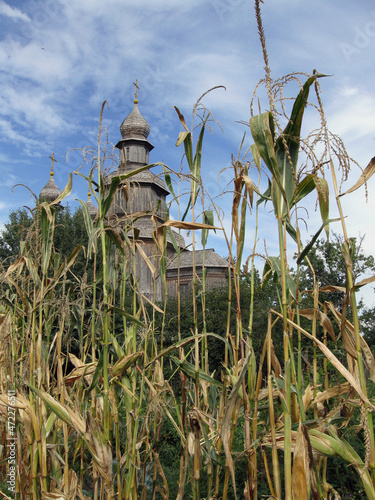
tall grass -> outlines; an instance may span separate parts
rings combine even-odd
[[[89,238],[87,248],[78,247],[64,261],[54,246],[55,216],[61,202],[71,191],[72,177],[59,198],[50,204],[38,201],[33,212],[34,223],[21,246],[21,253],[2,274],[2,310],[0,330],[0,409],[3,438],[0,463],[1,477],[5,479],[9,468],[6,444],[7,392],[16,389],[17,425],[16,498],[49,499],[93,499],[204,498],[338,498],[330,465],[333,458],[356,470],[365,496],[375,499],[375,469],[373,424],[375,365],[374,356],[361,336],[354,291],[375,279],[354,283],[352,240],[348,237],[336,173],[337,167],[346,170],[350,162],[341,144],[327,129],[318,82],[323,75],[314,73],[302,84],[295,74],[276,81],[271,78],[258,1],[255,6],[265,62],[269,112],[252,116],[249,123],[254,143],[233,161],[232,229],[227,234],[219,211],[204,189],[201,173],[204,132],[212,117],[206,110],[196,139],[180,111],[176,110],[183,129],[176,143],[183,146],[188,171],[175,173],[164,165],[166,183],[176,203],[190,207],[178,221],[169,219],[155,230],[158,268],[154,270],[154,279],[162,279],[166,291],[167,255],[167,232],[176,244],[171,228],[191,230],[193,256],[197,242],[197,231],[201,231],[203,249],[210,230],[222,231],[228,250],[227,332],[223,337],[207,330],[206,283],[193,266],[193,329],[189,335],[181,336],[181,316],[188,301],[177,299],[178,330],[172,343],[164,341],[165,319],[159,330],[157,317],[166,317],[171,303],[166,294],[162,305],[144,298],[136,282],[137,238],[131,237],[134,219],[127,217],[113,225],[107,215],[117,189],[139,170],[112,177],[110,185],[105,183],[105,155],[102,149],[102,108],[94,167],[87,181],[98,204],[98,217],[92,222],[84,202],[82,208]],[[300,289],[297,270],[323,229],[329,232],[329,191],[324,164],[331,175],[343,233],[342,251],[348,268],[345,295],[340,311],[324,299],[324,292],[338,289],[331,282],[308,291]],[[258,216],[264,202],[270,203],[278,230],[279,254],[265,257],[263,284],[272,278],[279,291],[279,303],[267,311],[268,329],[262,333],[253,329]],[[315,190],[323,224],[309,243],[302,242],[298,225],[299,207]],[[300,129],[312,89],[314,105],[321,120],[321,128],[303,140]],[[94,262],[92,283],[70,272],[79,253],[85,252],[88,264]],[[252,280],[248,323],[244,325],[241,292],[244,265]],[[208,366],[210,339],[221,341],[223,354],[222,366]],[[283,87],[297,81],[300,90],[287,117]],[[356,184],[344,193],[345,197],[365,183],[375,169],[372,159]],[[303,372],[303,346],[311,345],[313,374]],[[174,178],[188,180],[187,205],[174,185]],[[251,222],[256,229],[253,247],[246,249],[246,232]],[[282,360],[276,356],[276,331],[281,328],[283,335]],[[171,440],[176,467],[173,472],[166,456],[167,439]],[[298,246],[296,262],[288,261],[290,241]],[[253,342],[257,335],[265,338],[261,352],[255,352]],[[354,425],[358,434],[353,443],[345,438]],[[312,307],[304,307],[305,291],[312,297]],[[193,111],[194,121],[199,117],[200,99]],[[264,177],[270,182],[267,192],[261,193]],[[340,361],[333,351],[345,352],[346,361]],[[11,496],[3,479],[1,494]],[[75,334],[79,349],[67,341]],[[203,311],[202,327],[198,320],[199,311]],[[151,269],[155,264],[142,254]],[[280,116],[284,116],[285,128],[280,127]]]

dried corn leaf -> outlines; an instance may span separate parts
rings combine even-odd
[[[68,498],[64,493],[55,491],[56,492],[42,492],[42,500],[68,500]]]
[[[135,243],[136,247],[139,253],[146,264],[150,271],[152,276],[155,277],[156,273],[156,269],[151,260],[147,255],[144,250],[143,251],[142,245],[137,242]]]
[[[272,367],[274,371],[276,379],[277,378],[279,378],[282,373],[282,370],[281,365],[276,355],[274,346],[273,341],[271,338],[271,361]]]
[[[362,400],[370,409],[375,410],[375,406],[369,401],[368,397],[364,394],[360,385],[353,375],[349,371],[337,358],[328,347],[323,344],[320,340],[313,336],[305,330],[291,320],[287,319],[287,322],[294,328],[302,333],[308,338],[317,344],[319,348],[331,363],[342,375],[350,384],[355,390],[359,396]],[[270,311],[281,318],[283,317],[278,311],[272,310]]]
[[[94,363],[84,364],[74,369],[65,377],[64,376],[64,380],[66,384],[70,384],[72,383],[83,376],[88,379],[87,380],[89,384],[90,384],[92,380],[92,377],[87,377],[90,375],[94,373],[96,369],[97,364],[95,361]]]
[[[89,446],[90,453],[92,454],[94,460],[93,465],[104,481],[106,491],[109,499],[112,498],[112,452],[110,444],[107,440],[103,431],[99,423],[88,413],[87,422],[87,431],[85,434],[85,439]]]
[[[294,456],[292,474],[292,496],[294,500],[309,500],[310,496],[310,462],[308,450],[308,444],[303,427],[304,427],[302,423],[300,423],[297,433],[294,450]]]
[[[350,193],[355,191],[356,190],[368,181],[370,177],[374,174],[375,170],[375,157],[373,157],[365,169],[362,173],[358,181],[348,190],[339,196],[343,196]]]
[[[143,351],[139,351],[141,352],[137,352],[127,355],[121,357],[110,370],[112,378],[113,377],[114,377],[122,375],[125,370],[126,370],[132,365],[143,355]]]
[[[15,408],[20,409],[24,409],[29,407],[29,404],[27,400],[17,395],[17,396],[13,398],[13,400],[12,407]],[[8,407],[9,405],[8,394],[0,394],[0,408],[1,406]]]
[[[319,310],[315,311],[312,307],[308,309],[300,310],[300,315],[310,320],[314,320],[314,313],[316,313],[316,316],[319,321],[321,326],[326,330],[327,330],[332,339],[335,343],[336,347],[337,346],[336,337],[334,331],[333,326],[330,320],[327,315]]]
[[[356,289],[360,288],[365,285],[366,285],[375,281],[375,274],[374,276],[364,279],[359,282],[355,284],[354,289]]]
[[[332,387],[322,392],[318,392],[315,398],[314,399],[313,403],[321,403],[329,399],[338,395],[344,394],[350,390],[350,384],[347,382],[336,386]]]
[[[186,132],[189,133],[189,131],[186,124],[184,117],[180,111],[175,105],[174,108],[176,111],[183,126],[184,127]]]
[[[231,392],[227,402],[221,428],[221,437],[226,457],[232,480],[234,492],[235,499],[237,499],[236,486],[234,464],[230,448],[231,428],[232,414],[235,407],[236,402],[238,398],[238,392],[242,384],[242,381],[246,373],[249,361],[251,356],[251,351],[246,358],[242,369],[238,377],[238,379]]]
[[[242,177],[238,177],[238,178],[234,180],[234,192],[232,208],[232,226],[235,234],[236,240],[237,241],[238,241],[239,235],[239,225],[238,208],[240,203],[241,197],[241,195]]]
[[[343,343],[345,348],[351,356],[355,359],[357,359],[357,354],[356,350],[354,325],[350,321],[346,319],[345,322],[345,329],[342,328],[343,336]],[[370,348],[367,343],[361,335],[360,341],[363,358],[363,360],[368,370],[370,375],[370,379],[375,383],[375,359],[373,354]],[[329,308],[335,317],[336,321],[340,326],[342,323],[342,314],[334,308],[332,302],[326,302]]]
[[[194,222],[189,222],[172,220],[168,220],[165,222],[160,226],[159,226],[158,230],[165,227],[173,227],[179,229],[191,230],[200,229],[211,229],[218,230],[222,228],[218,227],[212,225]]]
[[[311,401],[313,397],[313,393],[310,383],[306,388],[302,398],[303,405],[304,407],[305,412],[309,406]]]
[[[254,192],[255,188],[253,183],[251,179],[246,175],[244,175],[243,178],[245,184],[247,195],[248,193],[249,198],[250,206],[253,207],[253,200]]]
[[[55,399],[49,394],[29,385],[30,389],[37,394],[44,403],[64,422],[70,425],[77,430],[82,434],[84,434],[86,430],[86,423],[84,419],[80,415],[76,413],[69,407],[59,402]],[[34,426],[34,433],[39,428],[37,420]]]
[[[337,291],[340,292],[346,293],[346,289],[345,287],[330,285],[329,285],[319,288],[319,292],[326,292],[328,293]]]

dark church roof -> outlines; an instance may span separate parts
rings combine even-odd
[[[168,195],[169,191],[166,189],[164,181],[159,176],[154,174],[149,170],[145,170],[127,178],[127,182],[138,184],[136,183],[143,184],[153,184],[157,186],[162,190],[164,195]],[[111,178],[126,173],[126,170],[118,169],[110,173],[105,176],[104,181],[106,184],[110,184]]]
[[[197,268],[203,268],[203,254],[204,256],[204,263],[205,267],[209,268],[228,268],[228,262],[222,257],[215,252],[214,249],[207,249],[203,250],[195,250],[195,264]],[[193,251],[185,250],[180,254],[180,259],[176,256],[168,267],[168,270],[178,269],[180,265],[180,269],[193,267]]]
[[[131,113],[125,118],[120,127],[120,131],[123,139],[147,139],[150,132],[150,125],[144,118],[141,114],[138,108],[137,103],[139,101],[135,101],[135,106]]]
[[[140,232],[136,236],[141,240],[152,239],[154,238],[155,227],[150,217],[141,217],[132,223],[132,227]],[[173,235],[176,243],[181,248],[185,248],[185,241],[182,235],[179,235],[176,231],[172,230]],[[167,243],[172,244],[171,236],[169,231],[167,231],[166,236]],[[128,231],[128,236],[132,238],[133,236],[133,231],[132,229]]]
[[[39,195],[40,200],[45,201],[51,203],[57,199],[60,195],[61,193],[59,189],[53,179],[53,172],[51,172],[51,176],[49,181],[48,182],[43,188],[40,193],[40,197]]]

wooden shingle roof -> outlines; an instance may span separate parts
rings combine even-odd
[[[203,254],[204,256],[204,264],[206,268],[228,268],[228,262],[222,257],[215,252],[214,249],[206,249],[204,250],[195,250],[195,264],[197,268],[203,267]],[[193,267],[193,252],[188,250],[184,250],[180,255],[180,260],[176,255],[176,258],[172,261],[168,267],[168,270],[172,270],[180,268],[181,269],[185,268],[185,269]]]

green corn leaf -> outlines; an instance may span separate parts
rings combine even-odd
[[[110,336],[112,345],[118,358],[119,358],[125,355],[125,353],[124,351],[118,342],[115,336],[111,335]]]
[[[173,228],[168,227],[167,229],[169,237],[171,241],[175,251],[178,256],[180,253],[180,246],[178,245],[172,229]]]
[[[86,399],[89,396],[91,392],[97,385],[101,375],[102,375],[103,371],[103,364],[104,356],[103,358],[104,350],[103,348],[102,350],[99,359],[97,363],[96,369],[93,376],[91,384],[88,390],[86,391],[85,395]]]
[[[295,199],[295,175],[297,171],[301,128],[303,116],[306,105],[310,87],[317,78],[325,75],[313,74],[305,83],[294,103],[290,119],[284,131],[276,141],[274,139],[274,127],[272,114],[269,112],[250,118],[250,126],[254,141],[259,153],[272,175],[272,198],[276,215],[279,218],[289,215],[290,207]],[[299,197],[303,193],[300,189]]]
[[[168,189],[172,195],[175,201],[178,201],[176,195],[174,191],[170,174],[166,171],[165,165],[163,163],[163,168],[165,181]]]
[[[85,226],[88,237],[88,247],[87,245],[88,253],[88,254],[89,259],[94,251],[95,253],[95,236],[96,232],[94,229],[94,225],[91,217],[88,211],[88,210],[87,206],[85,202],[81,200],[78,200],[81,204],[84,221]]]
[[[214,215],[212,210],[206,210],[203,214],[203,223],[209,225],[214,226]],[[209,229],[203,228],[201,234],[201,242],[203,247],[205,247],[207,243]]]
[[[99,184],[92,179],[93,171],[95,169],[92,169],[89,176],[87,176],[78,171],[74,172],[74,174],[79,176],[86,180],[89,184],[94,186],[97,191],[99,188]],[[95,197],[95,192],[94,195]]]
[[[298,203],[300,201],[304,198],[311,192],[313,191],[315,187],[314,176],[310,175],[306,175],[303,179],[298,185],[296,189],[291,203],[291,207]]]
[[[206,119],[202,124],[197,143],[196,148],[196,152],[192,166],[191,173],[193,178],[192,185],[192,204],[194,205],[195,203],[200,181],[201,173],[201,164],[203,141]]]
[[[336,222],[341,220],[339,219],[332,219],[324,222],[317,232],[315,234],[311,240],[301,253],[297,260],[297,264],[300,264],[310,251],[314,245],[314,244],[318,238],[321,232],[325,227],[327,225],[332,222]]]
[[[190,195],[188,203],[185,211],[181,219],[183,221],[184,221],[186,217],[191,206],[192,198],[192,196]]]
[[[272,114],[268,112],[250,118],[250,128],[255,144],[256,150],[263,160],[267,167],[275,178],[279,178],[279,174],[274,145],[274,126]],[[282,188],[281,183],[279,188]]]
[[[286,175],[287,171],[283,166],[279,167],[280,157],[277,159],[275,147],[274,124],[271,112],[268,112],[255,116],[250,119],[250,127],[253,138],[259,153],[271,174],[271,194],[276,216],[280,217],[289,211],[288,200],[285,190],[285,184],[289,179],[282,178],[281,174]],[[288,188],[289,191],[289,183]]]
[[[116,231],[108,227],[106,227],[105,232],[108,237],[116,247],[121,253],[124,257],[126,254],[124,247],[124,242]]]
[[[49,393],[42,391],[28,384],[27,384],[31,391],[33,391],[50,409],[54,414],[58,416],[61,420],[75,429],[82,435],[84,435],[86,430],[86,424],[84,419],[78,414],[74,412],[71,408],[66,405],[64,405],[51,396]]]
[[[266,262],[264,267],[262,285],[263,287],[268,282],[271,277],[273,278],[274,282],[278,282],[281,283],[282,279],[281,261],[279,257],[269,257]],[[286,284],[287,290],[292,296],[295,300],[297,291],[296,284],[288,272],[286,272]]]
[[[243,253],[245,241],[246,231],[246,203],[242,202],[241,213],[241,217],[240,234],[239,243],[237,249],[237,254],[236,265],[238,276],[240,273]]]
[[[129,313],[125,310],[118,307],[113,306],[109,306],[106,313],[107,314],[112,311],[126,318],[139,326],[143,328],[146,328],[145,324],[133,315]]]
[[[41,204],[41,223],[42,245],[42,270],[43,274],[47,274],[51,256],[53,243],[54,223],[54,219],[51,215],[51,211],[48,205]]]
[[[112,177],[110,186],[107,192],[103,197],[103,201],[98,203],[100,207],[99,212],[99,214],[102,219],[105,217],[109,210],[112,204],[114,196],[115,196],[117,190],[120,183],[120,178],[121,177],[117,176],[116,177]],[[102,180],[102,185],[104,184]]]
[[[250,147],[253,158],[257,168],[260,173],[261,163],[261,159],[259,151],[256,145],[257,144],[252,144]]]
[[[195,366],[191,363],[185,360],[182,361],[172,355],[171,358],[179,367],[184,373],[195,380],[196,374]],[[204,370],[198,369],[198,378],[207,382],[211,384],[216,385],[219,387],[224,388],[224,385],[220,382],[216,380],[203,371]]]
[[[72,189],[72,171],[69,175],[68,183],[67,183],[65,187],[61,193],[51,204],[52,207],[52,205],[56,205],[58,204],[63,200],[71,193]]]
[[[327,236],[327,240],[329,237],[329,219],[328,221],[329,215],[329,188],[328,183],[326,179],[314,176],[314,182],[318,193],[318,197],[321,216]]]
[[[286,229],[288,233],[296,243],[298,243],[297,232],[293,225],[287,219],[286,224]]]
[[[193,147],[191,134],[189,131],[186,136],[184,140],[184,145],[185,153],[189,167],[190,171],[192,170],[193,162]]]
[[[87,204],[82,200],[78,200],[81,205],[82,209],[83,216],[86,230],[87,234],[90,235],[93,230],[93,222],[88,210]]]
[[[24,260],[32,278],[34,282],[35,287],[40,289],[41,287],[41,280],[39,276],[38,271],[33,262],[29,257],[24,257]]]
[[[231,363],[234,364],[233,350],[230,344],[226,339],[219,335],[211,332],[209,333],[204,333],[184,339],[170,346],[162,351],[144,367],[147,368],[158,359],[181,347],[183,347],[191,342],[195,341],[197,338],[210,337],[210,336],[218,339],[222,341],[227,346],[230,358]]]
[[[295,185],[295,177],[298,166],[298,160],[300,144],[300,136],[303,117],[306,106],[310,88],[317,78],[325,75],[315,74],[305,82],[294,103],[290,119],[282,135],[277,139],[275,148],[277,161],[282,185],[286,196],[286,202],[290,205],[294,197]],[[290,207],[286,206],[282,203],[281,210],[281,215],[286,215]]]
[[[257,203],[257,207],[258,206],[264,202],[265,203],[267,203],[267,201],[272,201],[271,194],[272,188],[270,180],[268,178],[268,187],[266,191],[262,194],[260,194],[260,197]]]

